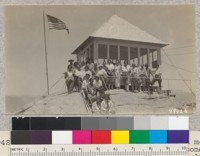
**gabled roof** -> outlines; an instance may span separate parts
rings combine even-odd
[[[142,42],[159,44],[163,45],[167,45],[167,43],[166,43],[144,31],[137,27],[125,20],[116,15],[113,15],[112,17],[108,19],[108,21],[103,24],[100,28],[91,35],[91,37],[96,37],[105,38],[116,39],[133,41]]]
[[[72,54],[76,54],[81,48],[83,48],[86,43],[90,40],[94,38],[103,38],[120,40],[131,41],[147,43],[156,44],[160,45],[162,47],[168,45],[168,44],[163,41],[162,41],[159,39],[137,27],[125,20],[121,18],[116,15],[113,15],[98,29],[93,33],[72,52]]]

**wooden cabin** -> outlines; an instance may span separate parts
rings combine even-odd
[[[164,42],[151,35],[121,18],[116,15],[114,15],[109,19],[98,29],[92,34],[73,51],[72,54],[77,55],[77,62],[87,61],[85,60],[90,59],[97,63],[101,63],[105,60],[109,59],[114,60],[118,60],[122,61],[127,60],[129,64],[135,63],[136,65],[147,64],[153,69],[158,62],[159,66],[161,63],[161,48],[168,44]]]

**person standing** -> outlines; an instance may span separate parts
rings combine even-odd
[[[106,82],[107,82],[107,78],[108,76],[106,71],[103,67],[103,66],[100,65],[99,68],[99,70],[96,75],[99,76],[100,80],[102,80],[104,89],[107,89]]]
[[[147,73],[145,67],[144,69],[144,65],[141,65],[139,71],[140,82],[139,87],[139,92],[141,88],[142,91],[144,91],[146,90],[146,85]],[[142,84],[142,88],[141,86]]]
[[[139,79],[138,78],[139,74],[138,76],[139,72],[138,68],[133,62],[131,70],[131,80],[132,92],[138,91],[139,90],[138,86],[140,85],[138,83]]]
[[[159,89],[158,88],[158,93],[161,93],[161,89],[162,77],[161,78],[162,75],[161,70],[159,64],[157,64],[156,70],[154,75],[153,78],[151,85],[152,83],[152,87],[156,81],[158,81]]]
[[[116,89],[120,89],[121,83],[121,78],[122,68],[120,62],[121,61],[117,61],[115,67],[115,77],[116,75],[115,81],[115,85]]]
[[[81,68],[79,64],[75,67],[74,74],[74,86],[76,90],[76,91],[80,92],[81,90],[82,81],[84,76],[84,74],[82,70],[81,72]]]
[[[130,67],[127,62],[125,59],[124,64],[122,67],[122,76],[123,84],[125,85],[125,89],[128,93],[129,89],[129,85],[130,71]]]
[[[110,59],[109,59],[106,66],[107,68],[108,80],[107,85],[108,83],[108,89],[112,89],[115,87],[113,87],[115,83],[115,77],[114,66],[111,61]]]
[[[67,87],[68,93],[69,94],[73,92],[74,84],[74,73],[71,65],[68,65],[68,69],[67,72],[63,73],[65,74],[65,77],[66,81],[65,82]]]
[[[149,93],[150,89],[151,79],[150,80],[151,76],[153,76],[152,72],[148,65],[149,64],[145,64],[145,69],[147,74],[146,83],[146,89]]]

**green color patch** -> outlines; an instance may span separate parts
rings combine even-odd
[[[146,144],[150,143],[150,131],[148,130],[132,130],[134,131],[130,131],[130,144]]]

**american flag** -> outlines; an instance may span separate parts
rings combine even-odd
[[[48,23],[49,25],[49,29],[64,30],[66,30],[68,33],[69,35],[69,30],[66,26],[64,22],[59,19],[49,15],[45,15],[47,16]]]

